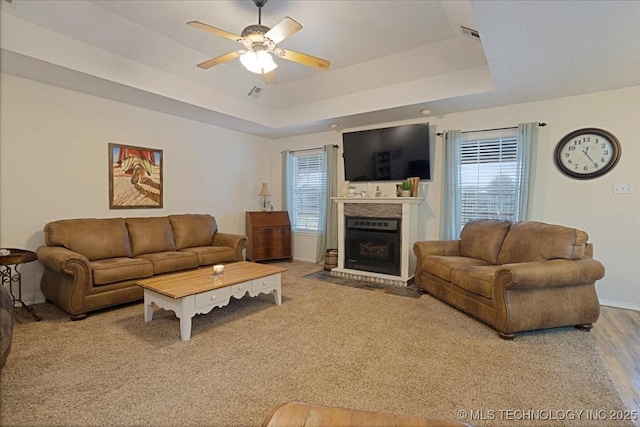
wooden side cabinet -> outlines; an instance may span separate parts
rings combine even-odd
[[[273,212],[246,212],[246,234],[248,238],[248,242],[246,250],[246,259],[250,261],[257,261],[283,259],[292,260],[292,239],[290,219],[287,211],[277,211]]]

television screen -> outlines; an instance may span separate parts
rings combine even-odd
[[[423,179],[430,179],[429,145],[429,124],[425,123],[345,133],[343,135],[343,153],[345,176],[346,181],[372,181],[403,180],[409,177],[419,177]]]

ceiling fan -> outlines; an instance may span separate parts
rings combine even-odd
[[[250,71],[261,75],[266,84],[276,84],[277,80],[274,70],[278,65],[273,61],[273,56],[323,70],[327,70],[331,63],[326,60],[290,50],[277,47],[277,44],[302,29],[302,25],[289,17],[284,18],[272,28],[265,26],[261,24],[261,10],[268,0],[253,0],[259,11],[257,25],[250,25],[244,28],[240,36],[198,21],[191,21],[186,24],[243,44],[245,49],[237,50],[197,64],[198,68],[207,69],[239,57],[243,65]]]

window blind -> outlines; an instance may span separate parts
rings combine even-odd
[[[324,153],[321,149],[317,151],[306,151],[292,154],[292,167],[289,194],[291,202],[291,217],[293,229],[299,231],[318,231],[320,226],[320,211],[321,201],[325,197],[326,191],[326,170]]]
[[[516,221],[518,217],[518,207],[519,169],[517,135],[484,139],[469,139],[461,142],[459,177],[461,201],[461,228],[469,221],[475,219],[503,219]]]

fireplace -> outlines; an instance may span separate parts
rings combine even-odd
[[[401,251],[401,218],[351,217],[345,216],[345,239],[344,243],[345,249],[344,266],[349,269],[365,271],[399,276],[401,269],[400,255]]]

